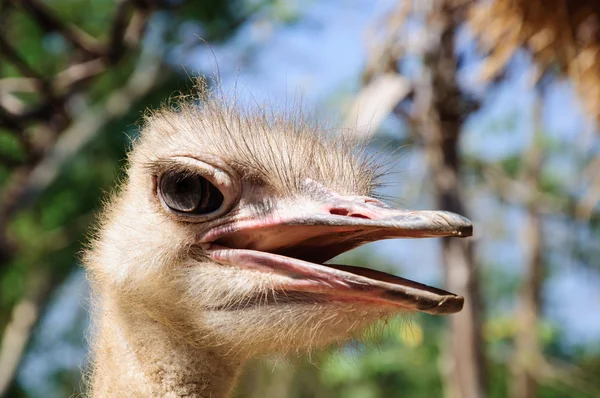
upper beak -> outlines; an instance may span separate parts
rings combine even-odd
[[[374,299],[412,309],[433,313],[446,313],[457,312],[462,308],[463,298],[447,292],[391,275],[358,267],[321,264],[339,254],[366,243],[378,240],[396,238],[453,237],[467,237],[472,235],[472,223],[467,219],[457,214],[444,211],[413,211],[390,208],[374,198],[354,197],[335,197],[307,205],[281,205],[266,215],[247,217],[213,230],[202,241],[218,244],[210,253],[217,261],[256,263],[274,272],[290,275],[296,280],[303,279],[302,291],[309,291],[335,293]],[[290,283],[292,289],[300,283]]]

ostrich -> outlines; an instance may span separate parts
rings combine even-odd
[[[388,238],[463,237],[472,235],[471,222],[460,215],[442,211],[410,211],[391,208],[373,196],[381,170],[360,145],[348,138],[332,136],[306,122],[301,116],[286,118],[264,111],[242,111],[219,95],[209,94],[148,115],[128,157],[127,177],[102,214],[100,224],[84,260],[94,292],[93,359],[88,382],[93,397],[229,397],[244,364],[249,358],[277,353],[296,354],[357,337],[377,320],[410,310],[434,314],[450,314],[461,310],[464,297],[372,269],[325,263],[329,259],[365,243]]]

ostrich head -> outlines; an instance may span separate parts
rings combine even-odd
[[[325,263],[333,257],[365,243],[382,239],[469,236],[473,228],[468,220],[456,214],[440,211],[410,211],[391,208],[374,197],[379,169],[352,140],[331,136],[298,118],[291,120],[258,112],[241,112],[221,99],[206,98],[150,115],[129,156],[128,174],[121,191],[108,206],[100,232],[86,262],[98,290],[126,309],[127,316],[145,316],[170,329],[173,333],[204,347],[224,347],[239,356],[305,350],[354,337],[376,320],[402,311],[421,311],[433,314],[447,314],[460,311],[464,298],[442,290],[366,268]]]

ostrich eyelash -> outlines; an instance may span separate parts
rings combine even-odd
[[[157,178],[162,175],[166,173],[180,173],[184,178],[196,175],[201,174],[198,169],[190,165],[185,164],[175,161],[167,159],[163,159],[155,161],[145,163],[144,166],[153,177]]]

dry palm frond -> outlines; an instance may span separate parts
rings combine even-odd
[[[543,69],[555,64],[572,79],[587,112],[600,123],[600,2],[596,0],[494,0],[490,2],[484,2],[473,6],[469,17],[469,21],[484,50],[490,53],[483,71],[483,78],[488,79],[495,77],[504,67],[514,52],[521,47],[528,48],[536,61]]]

